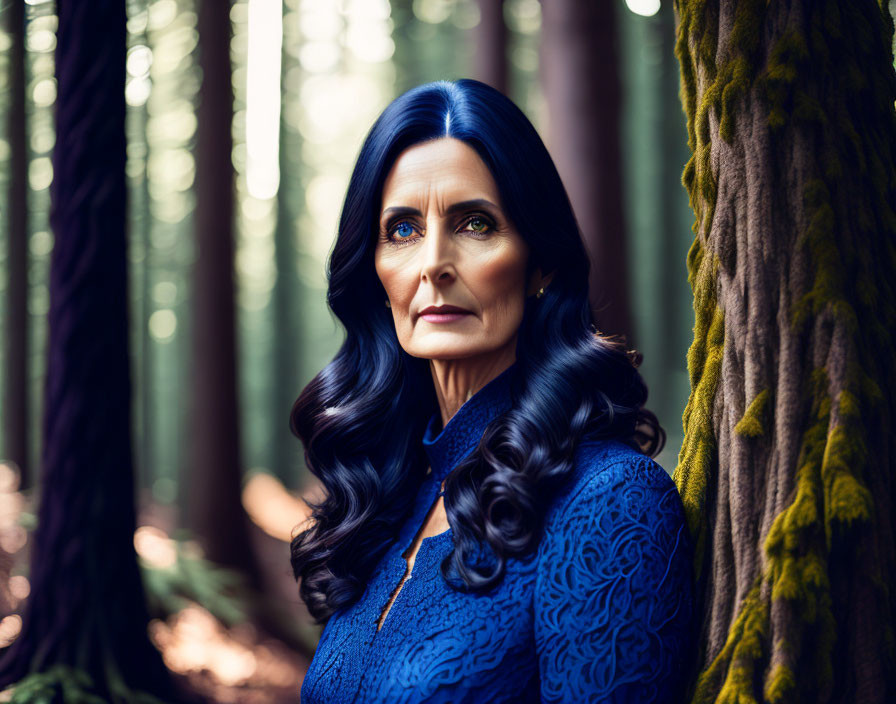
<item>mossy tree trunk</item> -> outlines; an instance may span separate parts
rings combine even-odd
[[[687,356],[692,392],[684,414],[685,439],[675,473],[697,544],[695,567],[702,600],[701,648],[694,678],[694,702],[884,702],[896,700],[894,499],[896,456],[894,441],[896,217],[896,87],[892,51],[893,23],[884,0],[763,2],[757,0],[676,2],[681,89],[692,153],[682,176],[697,218],[688,267],[695,298],[695,338]]]
[[[55,236],[50,269],[50,300],[40,505],[30,564],[31,591],[24,610],[22,631],[0,658],[0,688],[16,683],[14,702],[110,701],[129,702],[177,701],[161,657],[148,638],[144,591],[134,549],[135,513],[131,434],[126,258],[125,115],[125,4],[119,0],[96,0],[59,2],[56,56],[57,104],[50,221]]]

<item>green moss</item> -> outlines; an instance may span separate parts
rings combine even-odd
[[[688,255],[688,278],[694,292],[695,338],[688,352],[688,366],[692,394],[682,418],[686,437],[674,475],[684,502],[690,528],[695,537],[695,571],[699,579],[706,539],[702,532],[706,485],[716,459],[716,444],[711,422],[711,411],[720,375],[724,341],[724,315],[717,303],[715,290],[719,265],[718,256],[706,257],[705,244],[709,234],[717,199],[717,182],[711,166],[710,110],[721,116],[723,138],[730,138],[733,132],[735,111],[738,99],[746,94],[755,71],[765,6],[763,0],[751,0],[738,6],[731,41],[738,51],[720,67],[716,66],[718,9],[704,0],[679,0],[676,6],[680,19],[675,49],[681,68],[680,94],[687,119],[688,139],[693,155],[686,165],[682,176],[696,219],[693,227],[695,239]],[[708,85],[699,103],[697,99],[698,70]]]
[[[757,84],[766,102],[768,113],[767,120],[770,130],[774,132],[788,125],[790,118],[805,119],[801,112],[806,107],[794,99],[796,92],[794,88],[805,67],[809,62],[809,51],[804,37],[796,31],[789,31],[781,36],[771,49],[766,67],[757,80]]]
[[[881,388],[877,381],[863,371],[861,371],[857,374],[863,401],[873,410],[884,403],[885,397]]]
[[[825,532],[829,549],[831,545],[833,528],[836,523],[847,526],[855,522],[863,522],[872,520],[874,502],[870,492],[854,473],[856,468],[867,466],[867,452],[862,433],[857,431],[855,420],[848,425],[839,425],[831,431],[822,461],[822,478],[825,495]]]
[[[699,238],[696,238],[690,247],[687,256],[686,262],[688,273],[688,280],[693,290],[695,287],[697,273],[701,265],[704,251],[701,245]]]
[[[844,417],[853,419],[861,423],[861,410],[859,402],[856,396],[844,388],[838,396],[838,405],[839,413]]]
[[[765,543],[767,562],[766,578],[772,583],[772,600],[791,600],[794,613],[805,625],[813,627],[812,657],[816,661],[815,672],[819,688],[833,680],[832,656],[836,633],[830,590],[828,555],[831,549],[831,537],[835,526],[847,526],[855,521],[869,520],[873,505],[871,496],[850,470],[850,466],[862,466],[866,458],[862,455],[864,447],[845,424],[829,429],[832,404],[828,391],[829,383],[825,368],[816,368],[808,375],[807,386],[813,421],[804,433],[793,502],[776,517]],[[789,687],[796,687],[785,670],[780,679],[773,679],[767,686],[770,700],[780,700]],[[851,392],[839,395],[840,407],[853,401]],[[853,417],[854,408],[844,418]]]
[[[811,289],[797,301],[792,310],[792,329],[797,333],[812,319],[820,313],[828,306],[844,303],[841,294],[844,285],[841,254],[834,240],[835,218],[833,209],[830,204],[831,192],[822,177],[808,180],[803,193],[804,204],[809,215],[809,222],[805,231],[798,236],[797,247],[808,246],[815,273]]]
[[[735,135],[739,107],[754,94],[765,104],[750,109],[765,109],[773,149],[790,149],[797,134],[811,147],[798,158],[803,187],[802,203],[780,203],[800,207],[804,231],[796,233],[793,258],[808,257],[810,286],[789,310],[792,331],[806,348],[824,351],[835,325],[849,363],[845,380],[839,379],[835,399],[824,367],[813,369],[800,381],[805,419],[791,501],[774,520],[764,543],[764,570],[739,608],[723,649],[699,676],[694,702],[754,702],[755,670],[767,655],[767,621],[773,600],[785,600],[789,623],[786,648],[799,672],[780,662],[766,678],[762,694],[771,702],[810,700],[834,682],[832,655],[837,633],[829,579],[842,568],[832,557],[836,537],[875,520],[875,504],[865,477],[871,471],[890,472],[893,467],[872,467],[865,421],[894,416],[893,403],[883,389],[896,388],[896,250],[896,178],[892,167],[896,157],[896,75],[892,70],[893,23],[885,0],[875,8],[826,0],[807,7],[802,31],[790,31],[774,41],[763,69],[759,64],[767,3],[757,0],[737,4],[726,52],[717,56],[718,7],[703,0],[676,1],[679,29],[675,50],[681,66],[681,93],[692,154],[681,176],[695,214],[694,241],[688,255],[688,279],[694,293],[695,336],[687,357],[691,394],[682,419],[685,436],[674,477],[685,504],[689,528],[696,539],[695,568],[699,580],[707,544],[705,495],[718,460],[712,416],[724,347],[725,314],[718,297],[719,249],[709,238],[719,189],[712,169],[710,116],[719,122],[719,138],[730,142]],[[734,429],[739,436],[770,442],[767,408],[774,386],[757,394]],[[879,575],[880,565],[870,564],[868,577],[881,604],[890,604],[889,575]],[[882,624],[890,661],[896,656],[896,637],[891,624]]]
[[[746,410],[743,416],[735,427],[735,433],[742,437],[761,437],[765,432],[764,424],[765,418],[765,411],[770,393],[769,389],[764,389],[755,397]]]
[[[706,545],[704,510],[706,488],[716,457],[716,444],[711,422],[713,401],[721,372],[724,337],[724,317],[720,308],[714,307],[711,321],[707,323],[706,316],[699,314],[695,334],[695,341],[688,352],[688,363],[693,383],[693,390],[683,416],[685,439],[679,457],[679,461],[673,476],[680,492],[691,532],[695,539],[695,571],[698,579],[701,575],[702,555]]]
[[[804,465],[798,473],[797,478],[797,492],[794,501],[786,510],[779,514],[785,533],[789,535],[794,535],[802,528],[815,525],[819,519],[820,513],[821,494],[818,490],[817,477],[817,466],[811,462]],[[790,545],[785,545],[785,549],[790,549]]]
[[[738,614],[730,630],[725,644],[710,665],[699,675],[693,699],[694,704],[707,704],[711,702],[756,702],[752,692],[752,682],[754,675],[754,662],[762,658],[768,629],[768,605],[761,600],[761,578],[757,577],[738,609]]]
[[[796,680],[792,669],[786,665],[778,663],[774,668],[764,688],[764,695],[770,704],[777,704],[780,702],[790,701],[791,695],[794,691],[796,687]]]

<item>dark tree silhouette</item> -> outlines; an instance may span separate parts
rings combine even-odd
[[[602,333],[625,335],[629,344],[634,344],[628,287],[626,244],[627,228],[624,212],[619,125],[621,94],[618,72],[618,57],[614,3],[607,1],[552,0],[542,3],[541,84],[548,106],[548,146],[564,183],[588,248],[592,266],[590,288],[598,327]]]
[[[7,203],[8,271],[6,333],[4,339],[6,356],[4,414],[5,457],[17,464],[21,473],[20,489],[27,489],[32,485],[29,461],[29,420],[28,325],[27,302],[28,278],[27,247],[28,239],[27,138],[25,104],[25,92],[24,1],[14,0],[6,7],[7,28],[11,42],[8,52],[9,70],[9,105],[7,138],[10,146],[8,199]]]
[[[675,475],[696,541],[696,572],[702,600],[702,635],[694,702],[891,702],[896,700],[896,593],[894,395],[896,384],[896,132],[893,24],[885,0],[762,2],[677,1],[679,26],[676,50],[681,66],[681,88],[692,153],[682,176],[696,214],[695,240],[687,258],[696,319],[688,361],[692,392],[684,414],[685,438]]]
[[[170,702],[176,699],[160,655],[149,641],[143,587],[133,547],[135,516],[130,417],[125,217],[125,5],[114,0],[58,3],[56,138],[50,216],[55,242],[51,258],[49,328],[40,506],[30,561],[31,592],[25,607],[22,632],[0,658],[0,687],[17,683],[16,701],[64,701],[74,699],[82,687],[111,702],[148,701],[151,694]]]

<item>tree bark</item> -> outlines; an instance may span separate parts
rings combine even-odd
[[[490,85],[505,94],[508,94],[507,30],[504,18],[504,0],[478,0],[480,15],[480,21],[473,31],[475,73],[476,79]]]
[[[684,416],[685,438],[674,476],[683,497],[696,544],[695,568],[701,597],[701,650],[695,668],[694,701],[884,702],[896,699],[893,623],[896,605],[894,402],[891,390],[896,387],[896,292],[892,281],[896,265],[896,121],[891,19],[884,2],[706,2],[675,1],[679,37],[675,49],[682,68],[681,92],[693,154],[682,175],[696,215],[694,243],[688,256],[689,278],[694,291],[695,337],[687,357],[692,391]]]
[[[23,0],[14,0],[7,8],[7,27],[11,43],[9,50],[9,109],[7,123],[10,149],[7,209],[8,255],[7,263],[8,281],[7,287],[6,358],[5,419],[4,427],[5,457],[17,465],[21,475],[20,489],[31,488],[31,470],[29,460],[29,390],[27,293],[28,289],[28,163],[25,106],[25,58],[24,37],[25,17]]]
[[[542,3],[541,83],[547,101],[549,117],[549,148],[569,196],[591,259],[590,291],[597,327],[603,334],[624,334],[630,346],[635,342],[628,289],[626,241],[627,229],[624,213],[619,124],[621,93],[619,78],[614,4],[608,0],[581,2],[577,0],[552,0]]]
[[[18,683],[30,673],[40,673],[52,696],[43,690],[44,701],[77,696],[80,687],[72,670],[59,672],[58,666],[78,669],[92,680],[85,688],[107,701],[132,701],[139,691],[177,702],[160,654],[149,641],[143,587],[133,545],[135,518],[131,440],[125,218],[125,5],[115,0],[88,2],[59,2],[56,58],[57,104],[50,219],[55,241],[51,258],[48,357],[43,428],[42,491],[30,565],[31,593],[25,605],[22,631],[0,659],[0,686]]]
[[[201,0],[198,15],[199,51],[202,80],[199,95],[196,169],[196,257],[194,269],[194,289],[190,455],[191,461],[185,472],[189,489],[189,514],[182,518],[201,544],[209,560],[243,573],[249,585],[260,589],[259,572],[249,538],[247,517],[241,503],[242,475],[238,408],[234,288],[234,173],[231,160],[233,100],[230,54],[230,2],[218,0]]]

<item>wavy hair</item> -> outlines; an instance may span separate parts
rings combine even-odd
[[[478,446],[446,479],[445,508],[456,546],[440,565],[443,578],[457,590],[489,590],[503,579],[507,558],[524,556],[538,546],[549,501],[572,476],[575,449],[584,438],[615,438],[652,457],[661,450],[666,436],[653,413],[644,408],[648,389],[637,369],[641,356],[597,330],[588,297],[589,260],[568,197],[544,143],[522,111],[499,91],[472,79],[423,84],[396,98],[375,121],[362,146],[349,183],[328,268],[328,305],[346,328],[346,339],[331,362],[304,388],[290,412],[290,430],[304,442],[306,465],[325,487],[325,500],[313,504],[307,527],[291,539],[291,562],[302,599],[318,625],[359,598],[379,560],[394,541],[425,475],[427,461],[420,441],[427,421],[438,408],[428,360],[411,357],[400,347],[373,258],[383,183],[398,155],[414,144],[443,137],[461,140],[476,150],[496,182],[506,214],[531,249],[526,278],[537,267],[554,274],[541,299],[527,298],[515,349],[520,382],[514,384],[512,408],[489,424]],[[486,564],[469,564],[470,558],[487,545],[495,559]]]

